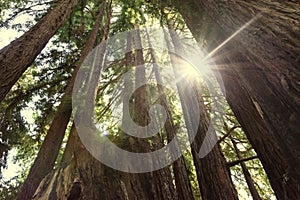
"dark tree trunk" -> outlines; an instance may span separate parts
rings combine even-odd
[[[180,70],[184,67],[175,55],[170,54],[171,62],[173,66],[175,75],[177,82],[177,86],[183,111],[185,121],[189,135],[192,135],[193,127],[198,127],[197,134],[191,146],[195,166],[201,193],[202,199],[207,200],[216,199],[226,199],[231,200],[238,199],[237,193],[232,182],[229,171],[226,165],[226,161],[222,153],[219,145],[216,145],[205,157],[200,159],[199,154],[201,145],[207,133],[210,137],[205,144],[209,150],[211,145],[214,145],[212,140],[216,140],[216,134],[214,130],[209,128],[209,118],[198,86],[188,81],[187,78],[180,75]],[[170,32],[176,53],[184,49],[178,41],[174,33]],[[195,113],[195,108],[191,106],[195,103],[191,98],[191,90],[195,91],[195,95],[196,95],[200,113]],[[168,47],[170,50],[170,43],[167,38]],[[199,121],[196,121],[199,114]]]
[[[74,83],[76,76],[77,72],[88,53],[91,51],[96,40],[96,37],[101,23],[100,23],[103,15],[104,9],[107,6],[104,4],[97,17],[97,19],[86,45],[83,50],[80,58],[77,64],[77,66],[68,84],[59,106],[52,122],[49,130],[40,149],[36,158],[24,183],[18,196],[18,199],[22,200],[25,199],[30,199],[36,190],[38,186],[42,180],[53,168],[63,140],[67,126],[69,122],[72,111],[71,97]]]
[[[217,68],[221,74],[222,80],[219,81],[224,84],[226,91],[226,98],[230,106],[246,134],[251,144],[255,150],[264,167],[270,181],[272,187],[278,199],[294,198],[299,198],[300,191],[299,184],[300,186],[299,179],[291,178],[286,179],[286,175],[288,174],[289,166],[288,158],[284,152],[286,149],[279,145],[278,141],[272,131],[261,116],[261,110],[258,104],[253,102],[253,95],[250,90],[250,95],[244,81],[239,78],[238,69],[246,63],[240,63],[235,56],[234,54],[229,57],[223,56],[230,54],[228,46],[224,46],[223,54],[217,54],[213,56],[216,60]],[[180,10],[183,17],[196,39],[200,42],[202,46],[205,46],[208,51],[212,51],[217,46],[216,43],[221,44],[226,38],[219,29],[217,24],[213,23],[209,17],[203,13],[207,13],[196,1],[190,0],[189,6],[184,10]],[[267,85],[262,83],[265,80],[256,80],[252,83],[256,82],[262,86],[260,87],[267,87]],[[203,15],[197,17],[195,16],[191,17],[189,14],[197,12]],[[269,103],[273,103],[271,99]],[[258,41],[262,40],[259,37]],[[208,29],[211,31],[207,33]],[[203,43],[205,40],[207,44]],[[240,45],[239,43],[235,48]],[[192,10],[194,12],[188,12]]]
[[[6,95],[21,76],[26,69],[32,64],[34,60],[41,51],[52,37],[63,24],[66,19],[71,12],[73,8],[77,3],[78,0],[62,0],[57,3],[56,7],[51,10],[33,27],[23,35],[4,48],[0,52],[0,75],[1,73],[0,82],[0,102],[4,99]]]
[[[293,2],[285,2],[276,0],[270,1],[260,1],[221,1],[199,1],[201,5],[215,23],[217,23],[227,37],[242,26],[251,19],[257,17],[253,23],[242,31],[226,48],[229,54],[230,49],[235,48],[238,53],[230,54],[230,59],[238,56],[240,64],[239,67],[235,68],[253,98],[261,108],[264,119],[267,123],[268,127],[282,150],[288,162],[288,170],[286,176],[287,179],[296,179],[300,180],[300,174],[298,168],[300,165],[300,131],[299,127],[300,115],[300,86],[299,88],[300,74],[299,68],[300,62],[300,33],[299,29],[300,25],[299,17],[300,9],[299,3]]]
[[[153,65],[156,81],[158,82],[157,86],[160,103],[164,108],[166,112],[167,116],[164,128],[165,128],[168,143],[169,143],[173,140],[172,139],[177,137],[171,110],[168,104],[167,98],[162,85],[163,85],[163,81],[159,71],[157,67],[157,63],[152,47],[149,37],[149,36],[147,32],[147,38],[149,42],[149,44],[151,59],[154,64],[154,67]],[[176,190],[178,194],[178,199],[190,200],[194,199],[192,190],[190,182],[187,171],[187,169],[183,155],[177,159],[176,160],[172,158],[172,160],[175,160],[173,164],[172,163],[174,174],[175,180]]]
[[[226,98],[230,106],[242,127],[246,135],[257,154],[263,165],[276,196],[280,199],[285,199],[285,192],[291,196],[295,196],[299,195],[299,188],[294,187],[298,185],[297,180],[293,179],[286,180],[285,175],[288,169],[288,163],[284,154],[274,138],[260,114],[247,91],[242,85],[240,80],[235,72],[228,69],[221,71],[222,78],[225,88],[232,88],[226,90]]]
[[[219,144],[215,145],[213,149],[203,158],[199,158],[199,153],[201,145],[206,145],[208,146],[213,145],[213,137],[217,137],[214,129],[209,129],[209,117],[204,103],[202,97],[201,91],[199,90],[199,86],[194,86],[197,93],[200,109],[200,122],[197,134],[195,140],[192,144],[192,153],[194,158],[194,162],[196,166],[197,174],[201,191],[202,198],[208,200],[213,199],[217,200],[218,199],[238,199],[237,193],[231,179],[229,168],[227,168],[226,161]],[[206,135],[210,135],[211,140],[212,144],[203,144]]]

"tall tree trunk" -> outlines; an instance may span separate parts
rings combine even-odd
[[[170,54],[171,62],[173,66],[175,75],[177,82],[177,86],[182,106],[185,121],[189,135],[193,135],[189,132],[193,131],[193,127],[198,127],[197,134],[194,141],[191,146],[199,184],[202,198],[205,200],[212,199],[229,199],[227,200],[239,199],[230,176],[229,170],[226,165],[226,161],[222,153],[219,145],[217,145],[212,149],[208,155],[200,159],[199,155],[198,153],[206,135],[209,134],[210,139],[206,142],[213,142],[216,136],[215,130],[209,129],[209,119],[199,88],[195,83],[191,83],[184,77],[180,76],[180,70],[184,67],[175,55]],[[170,32],[171,37],[174,45],[175,52],[182,54],[180,51],[184,49],[180,44],[174,33]],[[200,113],[195,113],[193,106],[193,100],[191,100],[191,90],[195,91],[198,103]],[[167,41],[169,50],[170,48],[170,42]],[[199,122],[197,120],[197,115],[200,115]],[[210,148],[210,144],[203,144]]]
[[[192,153],[194,158],[194,162],[196,166],[198,179],[200,179],[199,183],[201,191],[202,199],[238,199],[237,193],[233,184],[230,174],[229,170],[226,165],[226,161],[219,144],[215,145],[213,149],[204,158],[200,158],[198,153],[200,150],[201,144],[210,146],[212,144],[203,144],[206,135],[210,135],[212,142],[214,141],[213,137],[217,137],[214,129],[209,129],[209,117],[204,103],[202,98],[202,94],[199,89],[199,85],[195,85],[195,89],[197,92],[198,100],[200,108],[200,122],[198,131],[195,140],[192,144]],[[208,183],[213,183],[208,186],[207,182]]]
[[[300,44],[300,33],[299,29],[300,25],[299,16],[300,8],[299,3],[293,2],[283,2],[278,0],[268,1],[257,1],[221,1],[223,2],[215,1],[199,1],[201,5],[215,23],[219,25],[224,33],[227,37],[242,26],[249,20],[257,17],[253,23],[238,34],[226,49],[235,47],[237,52],[228,56],[231,58],[239,56],[238,61],[244,63],[234,70],[236,70],[253,98],[259,104],[265,120],[270,130],[283,152],[289,164],[286,179],[296,179],[300,180],[300,173],[298,169],[300,165],[300,131],[298,122],[300,119],[300,102],[299,98],[300,94],[299,84]]]
[[[129,194],[122,179],[123,178],[122,173],[114,170],[105,166],[97,160],[90,154],[82,143],[77,133],[75,126],[73,124],[68,142],[66,146],[62,162],[59,168],[47,176],[41,183],[33,199],[66,199],[70,200],[77,199],[102,199],[107,200],[112,199],[129,200]],[[94,105],[95,102],[90,102],[90,98],[95,99],[95,94],[97,90],[97,81],[100,77],[101,66],[102,66],[105,47],[95,56],[99,56],[103,58],[97,59],[100,63],[95,63],[94,69],[91,69],[90,76],[86,78],[89,80],[95,79],[88,84],[88,93],[85,97],[87,101],[84,102],[86,108],[88,107],[85,114],[93,115],[93,107],[88,104],[92,103]],[[111,11],[108,14],[106,29],[106,33],[108,33],[108,29],[110,21]],[[87,131],[94,131],[86,127],[86,134],[94,134]],[[91,123],[90,116],[85,122]],[[104,33],[103,39],[107,38],[107,34]],[[96,20],[100,22],[102,20]]]
[[[147,34],[147,38],[149,42],[149,44],[151,59],[154,64],[154,67],[153,65],[156,81],[158,82],[157,86],[160,103],[164,108],[166,112],[167,116],[165,124],[165,129],[167,137],[168,142],[171,143],[172,139],[177,137],[173,119],[172,114],[170,108],[168,104],[167,98],[162,85],[163,85],[163,81],[159,71],[157,67],[157,63],[152,47],[148,33]],[[187,173],[187,169],[183,155],[177,159],[172,158],[172,160],[176,160],[172,163],[174,174],[175,180],[176,190],[178,194],[178,199],[192,200],[194,199],[190,181]],[[172,157],[172,152],[171,155]]]
[[[262,200],[256,188],[249,172],[244,162],[242,162],[240,163],[245,179],[247,184],[250,192],[253,199],[254,200]],[[233,136],[229,136],[232,143],[237,156],[240,161],[242,158],[240,150],[238,149],[236,141],[231,137]]]
[[[241,125],[251,144],[255,150],[264,167],[273,189],[278,199],[286,199],[287,197],[298,199],[300,194],[299,179],[287,178],[286,177],[289,164],[283,149],[279,145],[274,135],[267,125],[265,121],[261,116],[259,106],[254,104],[253,100],[244,84],[244,81],[239,78],[239,75],[235,69],[244,64],[237,62],[234,56],[227,58],[222,55],[231,54],[225,50],[227,46],[225,46],[224,54],[219,53],[214,56],[217,68],[221,74],[222,80],[219,80],[225,87],[226,98],[237,119]],[[196,39],[209,51],[211,51],[217,47],[216,43],[221,44],[226,39],[218,28],[214,28],[219,25],[213,23],[201,6],[193,0],[189,0],[188,6],[184,9],[179,9],[185,21]],[[198,13],[203,14],[200,16],[191,16],[191,13]],[[204,40],[208,44],[203,44]],[[200,20],[203,23],[199,23]]]
[[[134,39],[135,49],[135,85],[143,85],[136,89],[134,95],[134,120],[138,125],[143,127],[148,125],[150,119],[148,113],[148,103],[146,73],[144,57],[143,52],[142,42],[139,29],[137,25],[135,25]],[[175,198],[175,193],[171,179],[170,168],[166,167],[155,171],[146,173],[136,174],[132,174],[131,177],[136,177],[134,181],[138,181],[142,188],[144,194],[144,199],[162,199],[160,200],[168,199],[170,200]],[[150,139],[139,138],[137,139],[133,139],[134,143],[131,145],[132,151],[147,152],[151,151],[151,147],[148,141]],[[153,142],[161,142],[152,137]],[[155,146],[160,146],[163,144],[155,144]],[[153,160],[152,162],[157,162]]]
[[[150,192],[151,188],[148,183],[143,180],[141,176],[147,176],[143,174],[139,174],[123,173],[123,179],[128,192],[129,199],[146,199]],[[133,102],[129,96],[134,89],[133,81],[132,79],[133,74],[126,76],[124,82],[124,88],[122,92],[123,94],[123,113],[129,112],[131,115],[129,117],[134,116],[133,106],[134,108]],[[134,64],[134,60],[133,58],[134,54],[132,48],[132,44],[134,41],[132,40],[133,34],[128,31],[126,41],[127,42],[126,47],[125,59],[126,71],[128,74],[133,70],[131,70]],[[133,137],[126,134],[127,133],[122,133],[121,137],[124,137],[124,143],[122,147],[123,148],[128,151],[137,151],[137,147],[132,146],[137,145],[136,141]],[[122,115],[122,126],[127,126],[130,124],[130,120],[126,115]],[[125,102],[129,100],[131,102]]]
[[[52,170],[64,137],[67,126],[69,122],[72,111],[71,97],[74,83],[77,73],[82,63],[87,55],[92,49],[95,42],[100,25],[104,10],[106,6],[104,2],[103,6],[99,12],[97,19],[89,38],[83,50],[80,58],[77,64],[77,66],[68,84],[59,106],[52,122],[49,130],[46,136],[35,160],[17,198],[21,200],[26,199],[30,199],[36,190],[38,186],[44,177]]]
[[[269,130],[252,100],[245,88],[241,86],[240,81],[235,73],[231,72],[222,71],[222,78],[225,88],[232,88],[226,90],[226,97],[230,106],[242,127],[246,135],[257,154],[263,165],[271,184],[276,196],[280,199],[284,199],[285,191],[290,195],[295,196],[299,195],[299,189],[294,186],[298,184],[292,179],[286,180],[284,175],[288,173],[287,172],[288,163],[282,151],[279,147],[274,137],[270,134]]]
[[[141,87],[137,88],[134,94],[134,113],[135,117],[134,117],[137,124],[141,126],[145,126],[148,125],[149,121],[148,110],[147,88],[146,83],[147,85],[146,76],[146,70],[144,64],[145,64],[144,59],[143,50],[139,28],[136,24],[135,27],[134,41],[135,47],[135,84],[138,85],[142,85]]]
[[[222,80],[226,88],[232,88],[230,89],[226,89],[226,98],[230,106],[242,127],[246,135],[257,154],[263,165],[269,179],[272,187],[278,199],[285,199],[286,193],[290,196],[298,198],[299,193],[299,189],[297,186],[299,182],[295,179],[287,179],[285,178],[288,171],[288,163],[283,151],[279,146],[262,118],[258,108],[254,103],[247,90],[242,86],[241,81],[235,71],[229,70],[221,70]]]
[[[57,3],[56,7],[51,10],[34,26],[28,31],[19,38],[15,40],[7,46],[3,48],[0,52],[0,75],[1,73],[0,82],[0,102],[4,99],[6,95],[10,90],[11,88],[21,76],[26,69],[32,64],[34,60],[41,51],[52,37],[63,24],[71,12],[73,8],[77,3],[78,0],[62,0]]]

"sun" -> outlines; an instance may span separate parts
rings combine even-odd
[[[195,80],[200,79],[211,74],[212,71],[211,70],[210,62],[208,62],[208,60],[202,57],[196,57],[192,59],[187,60],[177,56],[176,61],[176,69],[181,77],[190,80]]]

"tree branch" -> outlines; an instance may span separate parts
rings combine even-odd
[[[227,163],[228,168],[229,167],[232,167],[243,162],[245,162],[251,160],[256,159],[259,157],[257,156],[250,156],[252,157],[245,158],[238,160],[230,162]]]

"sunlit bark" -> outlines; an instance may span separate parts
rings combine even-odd
[[[226,165],[226,161],[222,153],[219,145],[214,146],[208,154],[204,158],[200,158],[199,155],[200,148],[207,134],[209,135],[210,139],[206,141],[210,144],[203,144],[208,146],[212,145],[214,139],[216,139],[216,134],[214,130],[209,128],[209,117],[202,98],[200,89],[198,85],[192,81],[190,82],[185,78],[180,75],[180,68],[184,67],[178,59],[181,59],[170,53],[171,62],[173,66],[176,79],[177,79],[177,86],[183,111],[185,121],[189,135],[193,135],[191,133],[195,127],[198,127],[195,139],[191,145],[193,157],[201,193],[202,199],[227,199],[229,200],[238,199],[237,193],[235,189],[229,173],[229,170]],[[174,33],[170,32],[170,33],[176,54],[179,51],[183,49]],[[199,108],[199,113],[195,113],[194,102],[191,98],[193,93],[191,91],[195,91],[196,98]],[[170,42],[167,41],[169,50],[170,48]],[[196,121],[198,114],[200,121]]]

